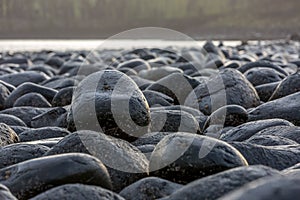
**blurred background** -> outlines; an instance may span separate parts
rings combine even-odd
[[[300,4],[300,0],[189,0],[0,0],[0,39],[100,39],[105,38],[129,29],[146,26],[156,26],[173,29],[184,33],[196,39],[273,39],[284,38],[291,34],[300,32],[300,16],[299,12]]]

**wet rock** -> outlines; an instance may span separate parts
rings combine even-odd
[[[147,90],[151,90],[159,92],[164,94],[172,98],[173,98],[175,104],[178,104],[185,105],[185,102],[186,98],[190,93],[195,88],[200,84],[200,81],[192,77],[185,75],[181,73],[173,73],[163,78],[152,84],[147,87]],[[173,84],[175,83],[181,83],[179,84]]]
[[[11,144],[19,142],[19,138],[17,134],[15,133],[13,129],[12,129],[7,125],[3,123],[0,123],[0,147],[1,147]]]
[[[193,91],[189,95],[186,100],[186,105],[194,108],[198,108],[202,112],[207,115],[210,115],[214,111],[222,106],[234,104],[235,105],[239,105],[245,108],[255,107],[259,105],[259,98],[257,93],[255,89],[249,81],[245,78],[243,74],[234,69],[225,69],[220,71],[218,75],[210,79],[205,83],[201,84]]]
[[[30,198],[51,188],[65,184],[72,183],[79,183],[100,186],[111,190],[111,183],[108,172],[102,162],[94,157],[84,154],[65,154],[61,155],[51,156],[33,159],[0,169],[0,183],[8,187],[17,198],[21,200]]]
[[[231,193],[222,197],[218,200],[251,200],[255,197],[256,200],[263,200],[267,199],[278,200],[297,199],[300,194],[300,180],[299,176],[288,176],[284,177],[278,176],[268,178],[264,178],[250,183]]]
[[[298,143],[300,143],[300,137],[299,139],[300,133],[300,127],[294,126],[274,126],[262,130],[256,133],[255,136],[275,136],[284,137],[297,142]]]
[[[273,94],[270,98],[270,100],[272,100],[284,97],[285,96],[295,93],[300,91],[300,73],[296,73],[288,76],[283,80],[279,84]]]
[[[182,187],[182,185],[178,184],[162,179],[155,177],[149,177],[142,179],[128,186],[122,190],[119,194],[123,197],[128,200],[149,200],[161,198],[167,196],[171,194]]]
[[[0,185],[0,199],[11,200],[17,200],[17,198],[11,194],[11,193],[7,187],[1,184]]]
[[[273,82],[275,83],[270,83],[257,86],[255,88],[259,96],[261,101],[265,102],[269,101],[270,98],[276,89],[276,88],[280,82]]]
[[[151,107],[156,106],[154,107],[161,106],[171,106],[174,101],[172,98],[162,93],[154,91],[148,90],[144,90],[143,93],[148,103],[149,107]]]
[[[16,144],[13,144],[5,146],[0,148],[0,168],[2,168],[18,163],[35,158],[42,157],[50,148],[47,147],[42,145],[30,144],[25,144],[20,143]]]
[[[10,91],[2,84],[0,82],[0,110],[2,110],[5,106],[5,102],[9,95],[10,95]]]
[[[239,71],[243,73],[244,73],[253,68],[261,67],[273,69],[282,74],[285,76],[289,75],[287,74],[288,73],[284,71],[286,70],[284,70],[279,66],[267,61],[258,61],[256,62],[250,62],[238,68]]]
[[[208,200],[213,200],[218,198],[250,182],[263,177],[267,177],[271,176],[280,175],[280,172],[271,168],[264,166],[259,165],[255,166],[240,167],[232,169],[209,176],[192,182],[186,185],[180,189],[171,194],[169,197],[163,198],[163,200],[180,200],[184,199],[195,200],[199,200],[203,199]]]
[[[150,131],[153,132],[185,132],[196,133],[200,133],[200,130],[199,125],[197,121],[192,114],[188,113],[184,111],[174,110],[153,110],[155,111],[151,111],[151,124]]]
[[[271,167],[278,170],[282,170],[291,166],[299,162],[300,162],[300,146],[298,145],[276,146],[265,146],[257,145],[246,142],[230,142],[230,144],[234,147],[245,157],[249,164],[250,165],[257,165],[259,164]]]
[[[150,113],[148,104],[143,94],[132,80],[124,74],[115,70],[105,70],[93,74],[89,76],[81,82],[74,92],[73,102],[68,117],[68,126],[69,130],[91,130],[100,131],[100,127],[105,134],[131,141],[147,132],[148,132],[150,121]]]
[[[59,68],[63,65],[64,61],[61,57],[56,56],[52,56],[46,60],[45,63],[46,64],[55,68]]]
[[[156,81],[173,73],[182,73],[184,72],[180,69],[168,66],[160,66],[162,67],[154,68],[153,68],[149,70],[144,70],[140,71],[138,75],[143,78],[146,79]]]
[[[41,127],[43,128],[39,128],[25,131],[18,135],[21,142],[25,142],[30,141],[39,140],[51,138],[64,137],[70,134],[70,132],[65,129],[57,127]]]
[[[7,114],[0,114],[0,123],[4,123],[10,126],[26,126],[26,125],[22,120],[15,116]]]
[[[93,200],[97,199],[106,200],[124,200],[124,198],[123,198],[117,194],[109,190],[100,187],[88,185],[78,184],[64,184],[66,185],[59,186],[51,189],[32,198],[30,199],[33,200],[43,200],[47,199],[56,200],[68,199],[77,200]]]
[[[26,94],[17,99],[13,105],[13,107],[29,106],[38,107],[51,107],[51,105],[47,100],[45,97],[38,93],[30,93]]]
[[[220,139],[226,141],[244,141],[248,139],[260,131],[269,127],[278,126],[293,126],[293,124],[285,120],[281,119],[270,119],[266,120],[259,120],[251,122],[246,123],[234,128],[233,128],[220,136]]]
[[[127,61],[123,62],[117,66],[117,69],[128,68],[133,69],[137,72],[139,72],[143,70],[151,70],[151,67],[148,62],[141,59],[134,59]]]
[[[54,126],[66,128],[67,126],[67,111],[65,108],[61,107],[57,107],[36,116],[31,119],[31,127],[36,128],[38,128],[48,126]]]
[[[14,86],[18,86],[25,82],[40,83],[45,80],[49,78],[49,77],[42,73],[40,73],[32,71],[25,71],[27,72],[23,72],[17,73],[4,75],[0,76],[0,80],[4,81]]]
[[[54,146],[45,155],[50,155],[73,152],[78,152],[90,154],[95,156],[101,160],[108,169],[110,175],[112,180],[113,186],[114,191],[120,191],[125,187],[141,178],[146,176],[147,171],[148,161],[144,154],[139,151],[136,147],[125,141],[105,135],[105,134],[92,131],[79,131],[67,136]]]
[[[79,81],[73,78],[67,78],[61,77],[57,79],[43,84],[44,88],[45,87],[51,88],[55,90],[59,90],[67,87],[72,87],[78,85]],[[98,69],[97,71],[99,71]]]
[[[280,73],[275,70],[270,68],[259,67],[257,68],[253,68],[246,71],[245,74],[246,78],[251,82],[253,86],[256,86],[269,83],[277,82],[282,80],[282,79],[286,77],[281,73]]]
[[[174,133],[163,138],[157,145],[151,156],[149,167],[150,175],[160,177],[175,182],[185,184],[200,178],[233,168],[241,166],[246,166],[247,162],[241,154],[234,148],[228,144],[210,137],[187,133]]]
[[[3,110],[4,111],[0,111],[0,114],[7,114],[15,116],[21,119],[26,125],[30,127],[31,126],[31,122],[32,118],[45,112],[49,110],[49,108],[38,108],[27,106],[25,107],[15,107]]]
[[[300,92],[299,92],[292,94],[263,104],[255,108],[249,112],[249,121],[254,121],[258,120],[265,119],[279,118],[287,120],[296,125],[300,125],[300,115],[298,111],[300,108],[300,106],[298,102],[300,101]]]
[[[74,92],[75,87],[66,87],[68,88],[64,88],[59,91],[53,98],[52,103],[53,107],[60,107],[68,105],[70,105],[72,102],[73,90]]]
[[[38,93],[42,95],[44,97],[45,97],[50,103],[55,95],[56,95],[57,91],[50,88],[45,87],[37,85],[38,84],[28,83],[24,83],[15,89],[9,96],[6,101],[5,106],[8,108],[12,107],[17,100],[25,94],[32,93]]]
[[[262,136],[258,136],[255,135],[244,141],[247,142],[258,145],[266,146],[270,146],[287,145],[298,145],[298,143],[290,139],[284,137],[278,136],[266,135]]]
[[[220,126],[218,127],[236,126],[240,125],[246,122],[248,118],[248,114],[246,110],[242,107],[237,105],[228,105],[218,109],[211,114],[207,120],[204,126],[204,129],[208,128],[210,126]]]

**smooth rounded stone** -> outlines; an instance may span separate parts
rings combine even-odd
[[[157,145],[151,156],[149,167],[150,175],[159,177],[178,183],[185,184],[200,178],[233,168],[241,166],[248,166],[247,162],[243,156],[234,148],[230,145],[219,140],[205,136],[187,133],[182,133],[178,132],[178,133],[168,135],[163,138]]]
[[[41,145],[51,148],[55,145],[61,140],[64,138],[62,137],[59,137],[55,138],[51,138],[39,140],[31,141],[27,142],[23,142],[23,144],[28,144]]]
[[[41,72],[45,74],[50,77],[54,76],[57,72],[57,70],[53,70],[55,69],[47,65],[43,65],[39,64],[41,65],[36,65],[30,66],[28,70],[33,71]]]
[[[239,126],[233,128],[228,131],[220,136],[220,139],[224,141],[244,141],[248,139],[260,131],[269,127],[280,126],[287,126],[291,127],[294,126],[294,125],[286,120],[280,119],[268,119],[266,120],[259,120],[251,122],[248,122]]]
[[[129,76],[138,75],[138,74],[134,69],[128,68],[122,68],[117,70],[119,70],[119,71]]]
[[[5,114],[0,114],[0,123],[4,123],[10,126],[27,126],[21,119],[13,115]]]
[[[249,121],[255,121],[265,119],[279,118],[284,119],[289,121],[297,126],[300,125],[300,113],[297,111],[300,110],[300,105],[299,103],[300,99],[300,92],[298,92],[293,94],[262,104],[259,106],[250,111],[249,112]]]
[[[9,64],[7,63],[14,64],[29,64],[29,60],[27,58],[23,57],[12,57],[8,58],[5,58],[0,60],[0,65],[5,64]]]
[[[13,129],[12,129],[7,125],[3,123],[0,123],[0,147],[1,147],[11,144],[19,142],[19,138],[17,134],[15,133]]]
[[[118,71],[119,70],[123,68],[128,68],[133,69],[137,72],[139,72],[143,70],[151,70],[151,67],[147,61],[140,59],[131,59],[133,60],[129,60],[121,63],[117,66]]]
[[[246,142],[258,145],[267,146],[271,146],[288,145],[298,145],[298,143],[290,139],[284,137],[278,136],[266,135],[262,136],[258,136],[255,135],[244,141]]]
[[[61,75],[69,73],[71,70],[80,68],[83,64],[83,62],[81,61],[75,61],[69,60],[71,61],[64,62],[63,66],[62,64],[59,70],[58,75]]]
[[[16,90],[16,87],[10,84],[5,82],[5,81],[0,80],[0,84],[6,87],[9,91],[10,92],[12,92],[15,88]]]
[[[270,98],[270,100],[272,100],[284,97],[286,96],[300,91],[300,73],[295,73],[293,74],[288,76],[283,80],[281,81],[274,92]]]
[[[39,140],[51,138],[64,137],[70,134],[72,134],[67,130],[62,128],[56,127],[41,127],[43,128],[39,128],[25,131],[18,135],[21,142],[25,142],[30,141]]]
[[[145,79],[156,81],[173,73],[183,73],[183,71],[181,69],[168,66],[161,66],[163,67],[153,68],[149,70],[143,70],[138,73],[139,76]]]
[[[122,190],[119,194],[127,200],[149,200],[161,198],[167,196],[171,194],[182,187],[182,185],[171,182],[170,181],[155,177],[148,177],[143,179],[142,179],[128,186]]]
[[[51,103],[53,107],[59,107],[69,105],[72,103],[73,90],[74,92],[75,88],[76,87],[67,87],[65,88],[64,88],[60,90],[59,91],[53,98],[53,99]]]
[[[45,87],[51,88],[55,90],[59,90],[67,87],[71,87],[75,86],[79,84],[79,81],[73,78],[68,78],[62,77],[56,80],[54,80],[45,84],[42,85]]]
[[[298,142],[296,143],[300,143],[300,137],[299,139],[300,133],[300,127],[296,126],[274,126],[262,130],[256,133],[255,136],[277,136],[286,138]]]
[[[273,83],[263,84],[255,87],[256,90],[261,101],[265,102],[269,101],[270,98],[276,89],[276,88],[280,82],[275,82]]]
[[[67,184],[53,188],[30,199],[31,200],[43,200],[47,199],[56,200],[63,200],[61,199],[68,200],[98,200],[96,199],[103,200],[125,200],[124,198],[117,194],[109,190],[100,187],[88,185],[78,184]]]
[[[153,81],[149,81],[151,80],[144,79],[138,76],[130,76],[130,77],[138,86],[141,90],[145,90],[147,87],[153,83],[155,82]]]
[[[258,68],[253,68],[245,72],[245,77],[251,82],[253,86],[256,86],[264,84],[276,82],[280,81],[286,77],[282,74],[273,69],[261,67],[256,67]]]
[[[7,87],[6,87],[2,84],[0,82],[0,110],[4,109],[5,107],[5,102],[8,97],[10,94],[10,92]]]
[[[2,168],[18,163],[35,158],[41,157],[51,148],[42,145],[32,144],[26,144],[19,143],[15,144],[11,144],[0,148],[0,168]]]
[[[39,128],[47,126],[54,126],[58,127],[67,128],[67,111],[65,108],[61,107],[55,107],[57,108],[52,108],[52,109],[41,114],[32,118],[31,121],[31,127],[35,128]]]
[[[261,67],[273,69],[282,74],[285,76],[288,76],[288,73],[283,69],[279,66],[267,61],[259,61],[255,62],[250,62],[238,68],[239,71],[243,73],[244,73],[253,68],[259,68],[257,67],[263,68]]]
[[[283,176],[277,176],[268,178],[264,178],[251,182],[240,188],[218,199],[219,200],[262,200],[272,199],[273,200],[289,200],[298,199],[300,195],[300,177],[298,173],[298,176],[291,175],[282,177]]]
[[[248,116],[247,110],[240,106],[236,105],[228,105],[220,108],[213,112],[208,118],[204,126],[204,129],[206,129],[210,126],[216,126],[223,127],[232,126],[230,127],[238,126],[247,122]]]
[[[36,83],[40,83],[43,81],[44,81],[49,78],[48,76],[43,73],[41,73],[33,71],[25,71],[27,72],[22,72],[11,74],[4,75],[0,76],[0,80],[4,81],[16,87],[22,84],[22,83],[29,82]]]
[[[185,105],[185,102],[186,98],[194,88],[196,88],[201,82],[194,78],[186,75],[182,73],[173,73],[159,80],[152,84],[147,87],[147,90],[151,90],[159,92],[164,94],[174,99],[174,103],[176,104]],[[181,83],[179,84],[173,84],[175,83]]]
[[[26,125],[30,127],[31,126],[31,122],[32,118],[41,114],[49,110],[51,108],[40,108],[34,107],[27,106],[23,107],[15,107],[7,109],[0,111],[0,114],[7,114],[15,116],[21,119]]]
[[[55,68],[59,68],[63,65],[64,61],[65,60],[60,57],[56,56],[52,56],[46,60],[45,63],[46,64],[50,66]]]
[[[0,199],[7,200],[17,200],[17,198],[11,194],[11,193],[7,187],[1,184],[0,185]]]
[[[140,137],[136,140],[131,143],[132,144],[136,146],[149,145],[157,145],[165,136],[176,133],[174,132],[150,132],[152,133],[148,133]]]
[[[196,180],[184,186],[167,197],[160,200],[180,200],[184,199],[195,200],[203,200],[201,199],[210,200],[214,200],[234,190],[239,188],[248,183],[255,180],[262,178],[262,177],[279,176],[280,172],[274,169],[265,166],[259,165],[255,165],[253,166],[239,167],[222,172],[206,177]]]
[[[162,93],[154,91],[148,90],[144,90],[143,93],[148,103],[149,107],[166,106],[171,106],[174,102],[174,100],[170,97]]]
[[[45,155],[50,155],[73,152],[77,152],[89,154],[93,155],[100,159],[108,169],[110,175],[112,180],[113,186],[114,191],[118,191],[118,192],[128,185],[146,176],[148,161],[144,154],[141,152],[134,146],[124,140],[119,139],[108,136],[102,133],[92,131],[84,130],[82,131],[78,131],[69,135],[65,137],[56,145],[51,148]]]
[[[198,109],[205,114],[209,115],[215,110],[223,106],[228,105],[239,105],[245,108],[249,108],[259,106],[260,102],[258,95],[255,89],[249,81],[245,77],[245,76],[238,71],[234,69],[225,69],[219,72],[218,75],[211,78],[205,83],[200,84],[195,90],[191,92],[189,96],[187,97],[185,105]]]
[[[196,133],[200,133],[200,130],[198,122],[193,115],[189,113],[184,111],[174,110],[153,110],[155,111],[151,111],[151,122],[150,131],[153,132],[185,132]]]
[[[0,169],[0,183],[8,187],[12,193],[20,200],[30,198],[56,186],[72,183],[80,183],[90,185],[100,186],[104,188],[111,189],[111,181],[107,170],[100,160],[87,154],[72,153],[70,154],[66,154],[37,158],[26,161],[4,168]]]
[[[32,129],[30,128],[26,126],[27,127],[23,126],[10,126],[16,133],[18,135],[25,131],[30,130]]]
[[[142,92],[130,77],[116,70],[105,70],[93,74],[84,79],[75,90],[71,107],[68,117],[68,126],[69,130],[88,130],[103,131],[105,134],[131,141],[148,132],[150,121],[150,110],[147,102]]]
[[[51,104],[49,103],[45,97],[38,93],[36,93],[32,92],[34,93],[29,93],[24,95],[17,99],[13,105],[13,107],[31,106],[36,107],[51,107]]]
[[[300,162],[300,146],[298,145],[294,145],[272,146],[267,146],[257,145],[246,142],[232,142],[228,143],[230,144],[234,147],[245,157],[248,162],[249,165],[257,165],[259,164],[271,167],[278,170],[282,170],[294,165],[295,164],[299,162]]]
[[[13,107],[14,104],[17,100],[18,99],[24,95],[30,93],[38,93],[45,97],[50,103],[55,95],[56,95],[57,91],[50,88],[49,88],[32,83],[24,83],[16,88],[9,96],[6,101],[5,106],[8,108]],[[38,103],[37,101],[36,103]]]

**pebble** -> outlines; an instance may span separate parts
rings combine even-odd
[[[254,196],[256,200],[266,200],[264,199],[280,200],[297,199],[300,194],[300,185],[299,187],[300,182],[299,173],[298,176],[287,176],[285,177],[277,176],[270,178],[257,180],[252,182],[225,196],[217,200],[252,200]]]
[[[45,192],[38,195],[30,199],[33,200],[43,200],[47,199],[56,200],[68,199],[77,200],[93,200],[97,199],[106,200],[126,200],[119,195],[109,190],[105,189],[101,187],[89,185],[79,184],[66,184],[61,186],[60,186],[50,189]]]
[[[79,183],[100,186],[111,190],[111,183],[109,175],[105,167],[102,162],[94,157],[84,154],[61,154],[63,155],[58,155],[33,159],[9,166],[0,170],[0,183],[8,187],[14,196],[21,200],[30,198],[56,186],[71,183]],[[62,168],[58,169],[58,166],[65,166]]]
[[[187,133],[177,133],[168,135],[161,140],[156,146],[151,156],[149,167],[150,175],[166,179],[170,181],[182,184],[185,184],[200,178],[233,168],[241,166],[247,166],[248,164],[245,158],[241,155],[239,151],[234,148],[230,145],[222,141],[205,136]]]
[[[154,177],[148,177],[140,180],[128,186],[122,190],[119,194],[123,197],[128,200],[149,200],[161,198],[167,196],[171,194],[182,187],[182,185],[171,182],[160,178]]]
[[[253,121],[265,119],[279,118],[284,119],[289,121],[295,125],[300,125],[300,114],[298,111],[300,108],[300,106],[298,102],[300,101],[300,92],[295,93],[263,104],[258,106],[255,108],[249,111],[249,121]]]
[[[47,147],[42,145],[34,144],[26,144],[18,143],[16,144],[11,144],[0,148],[0,168],[2,168],[18,163],[35,158],[42,157],[50,148]]]
[[[213,200],[218,198],[236,189],[237,189],[250,182],[258,179],[264,177],[276,176],[280,175],[280,172],[274,169],[261,165],[252,165],[254,166],[239,167],[222,172],[203,178],[194,181],[184,186],[173,193],[169,196],[160,200],[180,200],[184,199],[195,200],[202,199],[209,200]]]

